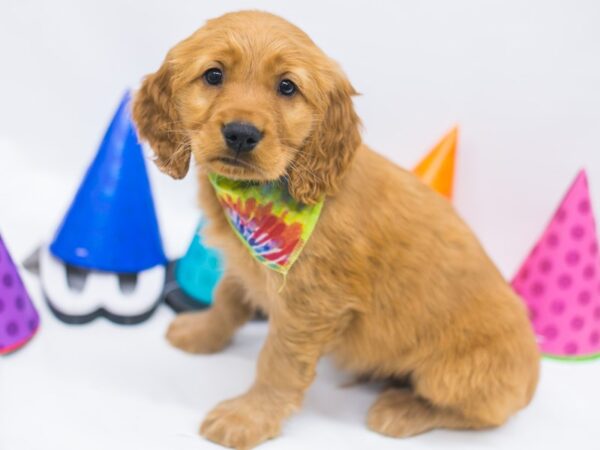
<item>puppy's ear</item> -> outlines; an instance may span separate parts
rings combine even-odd
[[[297,200],[303,203],[310,204],[316,203],[325,195],[331,195],[337,191],[339,182],[350,164],[361,141],[359,129],[360,122],[352,104],[352,96],[357,94],[351,84],[340,71],[336,69],[333,86],[326,95],[325,107],[322,117],[304,146],[298,153],[289,173],[289,187],[291,195]]]
[[[183,178],[188,172],[191,154],[191,148],[180,128],[181,123],[174,102],[169,62],[165,61],[162,66],[156,73],[148,75],[144,80],[140,89],[135,96],[133,104],[133,118],[137,126],[137,130],[141,139],[148,141],[156,156],[155,162],[160,170],[177,179]]]

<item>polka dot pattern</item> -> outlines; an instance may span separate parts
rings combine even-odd
[[[538,338],[542,352],[556,356],[571,357],[591,356],[600,354],[600,253],[598,249],[597,233],[588,188],[586,174],[582,171],[578,175],[537,244],[515,277],[512,284],[517,293],[523,297],[529,309],[529,315]]]
[[[27,342],[37,330],[39,323],[39,317],[28,295],[20,277],[3,241],[0,236],[0,354],[8,353],[17,349]]]

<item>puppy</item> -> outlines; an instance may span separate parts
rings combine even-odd
[[[367,426],[387,436],[408,437],[434,428],[477,429],[498,426],[530,402],[538,380],[539,354],[524,307],[451,205],[412,175],[363,145],[351,97],[356,93],[342,72],[303,32],[280,17],[253,11],[228,14],[213,20],[170,50],[158,71],[146,77],[134,100],[133,115],[141,138],[151,143],[159,168],[176,179],[187,173],[192,154],[197,162],[201,209],[209,220],[204,237],[225,254],[226,272],[217,288],[211,310],[180,315],[172,322],[166,337],[176,347],[195,354],[221,351],[257,307],[269,313],[269,333],[258,361],[255,381],[245,394],[217,405],[204,420],[200,432],[211,441],[245,450],[279,434],[283,420],[299,407],[321,356],[330,353],[340,366],[361,376],[393,380],[409,380],[410,388],[393,385],[382,392],[367,414]],[[293,199],[310,206],[326,198],[313,234],[285,279],[253,258],[227,221],[208,174],[257,183],[281,182]],[[229,146],[223,132],[230,124],[244,124],[250,149]]]

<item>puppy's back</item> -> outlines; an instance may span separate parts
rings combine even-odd
[[[523,405],[529,401],[537,383],[539,359],[537,348],[523,302],[514,292],[490,259],[473,233],[458,215],[448,201],[423,184],[419,179],[364,146],[360,151],[337,196],[328,200],[320,225],[324,235],[333,236],[340,246],[330,264],[336,264],[339,275],[346,266],[349,274],[361,274],[360,303],[365,313],[360,314],[336,348],[338,361],[343,365],[358,372],[389,376],[412,372],[432,359],[452,355],[457,359],[467,355],[480,355],[489,367],[513,367],[523,379]]]

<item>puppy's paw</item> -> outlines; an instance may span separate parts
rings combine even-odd
[[[370,429],[384,435],[395,437],[407,437],[423,433],[439,425],[436,409],[417,397],[409,389],[388,389],[382,393],[370,409],[367,418],[367,424]]]
[[[226,327],[222,326],[212,312],[209,310],[201,312],[179,314],[171,323],[167,331],[166,336],[167,340],[174,346],[186,352],[207,354],[217,352],[223,349],[229,342],[231,338],[231,334]]]
[[[279,435],[281,424],[281,420],[278,412],[269,408],[263,401],[250,395],[246,395],[222,402],[209,413],[201,426],[200,433],[209,440],[219,444],[239,450],[247,450],[252,448],[264,441]]]

